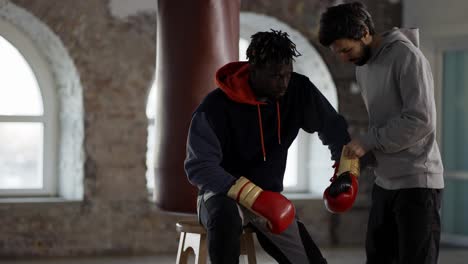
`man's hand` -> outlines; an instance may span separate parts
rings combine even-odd
[[[360,141],[356,139],[352,139],[346,146],[343,150],[344,154],[347,158],[353,159],[356,158],[360,158],[365,155],[366,151],[363,145]]]

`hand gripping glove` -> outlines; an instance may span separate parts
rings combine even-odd
[[[327,187],[323,195],[325,206],[327,210],[333,213],[341,213],[350,209],[355,201],[358,190],[358,177],[360,173],[359,160],[358,158],[350,159],[343,155],[344,151],[343,150],[339,163],[335,163],[335,172],[332,178],[330,179],[331,183],[329,187]]]
[[[228,191],[228,197],[232,198],[255,214],[260,216],[266,219],[269,230],[273,233],[278,234],[282,233],[295,219],[295,209],[293,204],[286,198],[278,192],[267,191],[263,190],[244,177],[240,177]]]

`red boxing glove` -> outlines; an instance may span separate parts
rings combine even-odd
[[[228,192],[228,196],[254,213],[266,219],[269,229],[272,233],[279,234],[286,230],[290,224],[294,221],[295,215],[295,209],[293,204],[289,200],[279,193],[263,190],[244,177],[240,177],[230,189]]]
[[[323,195],[325,206],[327,210],[333,213],[341,213],[350,209],[354,203],[358,190],[358,182],[357,178],[359,175],[359,159],[349,159],[342,154],[339,163],[335,163],[335,172],[330,181],[332,182],[329,187],[327,187]]]

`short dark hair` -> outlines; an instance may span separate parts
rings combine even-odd
[[[274,30],[272,28],[270,32],[258,32],[251,36],[251,42],[248,48],[246,53],[249,63],[256,66],[262,66],[266,64],[273,63],[287,63],[294,61],[294,57],[297,57],[301,55],[297,50],[295,44],[289,39],[289,35],[285,32]]]
[[[345,38],[357,40],[361,39],[364,35],[367,27],[370,35],[374,35],[375,31],[374,24],[371,16],[367,10],[366,6],[360,2],[352,2],[330,7],[322,14],[320,21],[319,38],[319,42],[326,47],[330,46],[336,40]]]

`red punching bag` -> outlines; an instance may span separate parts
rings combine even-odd
[[[240,0],[158,0],[156,81],[157,85],[157,105],[155,121],[156,128],[155,151],[155,197],[158,207],[166,211],[185,213],[196,213],[196,188],[189,183],[185,174],[183,164],[186,152],[186,140],[192,112],[208,92],[216,88],[214,78],[216,70],[227,62],[238,60],[239,24]]]

